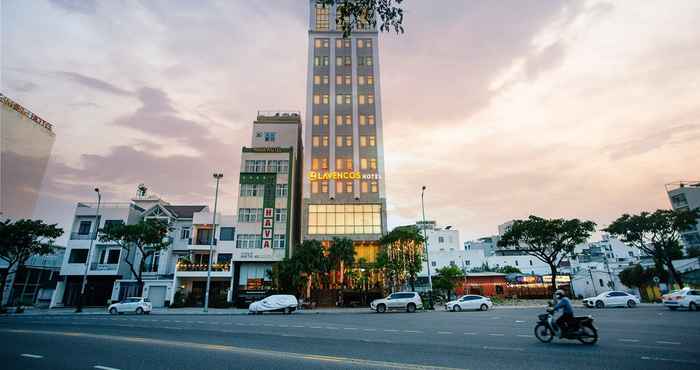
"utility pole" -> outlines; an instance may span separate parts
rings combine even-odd
[[[595,286],[595,282],[593,278],[592,271],[589,266],[589,273],[594,292],[594,295],[597,296],[597,291]]]
[[[429,304],[429,309],[433,309],[433,289],[431,273],[431,268],[428,247],[428,240],[426,230],[426,225],[427,227],[425,216],[424,197],[424,193],[426,189],[426,186],[422,186],[421,197],[422,216],[423,224],[423,232],[425,247],[427,265],[427,269],[429,286],[429,298],[428,296]]]
[[[97,206],[95,214],[95,228],[94,235],[91,231],[88,236],[90,239],[87,258],[85,264],[85,268],[81,285],[80,293],[75,312],[78,313],[82,312],[82,308],[85,294],[87,279],[88,271],[91,259],[92,250],[94,239],[96,239],[99,226],[99,213],[101,201],[101,194],[99,188],[95,188],[94,190],[97,194],[98,198]]]
[[[209,260],[207,272],[207,277],[205,298],[203,311],[208,312],[210,290],[211,276],[211,268],[213,257],[213,248],[216,232],[216,220],[217,208],[218,196],[219,184],[220,180],[224,175],[221,173],[214,173],[213,176],[216,180],[216,184],[215,197],[213,217],[212,224],[212,232],[210,241],[209,252]]]

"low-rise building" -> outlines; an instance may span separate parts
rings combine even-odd
[[[700,181],[680,181],[666,185],[666,190],[670,200],[673,210],[687,210],[700,208]],[[700,218],[695,225],[681,235],[683,243],[686,249],[691,247],[696,248],[700,248]]]

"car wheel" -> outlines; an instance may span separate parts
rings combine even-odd
[[[412,313],[416,311],[416,305],[413,303],[409,303],[406,308],[407,312]]]
[[[135,312],[140,315],[144,313],[144,310],[140,307],[138,307]]]
[[[483,304],[480,306],[480,310],[482,311],[486,311],[488,310],[488,306],[487,304]]]
[[[288,307],[284,309],[284,314],[291,314],[292,310],[291,312],[291,308]]]
[[[634,308],[636,306],[636,302],[633,300],[628,300],[627,305],[627,307],[632,308]]]
[[[605,307],[605,305],[603,301],[598,301],[595,303],[595,307],[601,309]]]
[[[378,313],[382,313],[386,312],[386,305],[384,304],[379,304],[376,309],[376,310]]]
[[[461,311],[461,306],[457,304],[453,306],[453,310],[454,312],[458,312]]]
[[[690,302],[689,306],[689,310],[691,311],[695,311],[697,310],[697,306],[695,302]]]
[[[110,309],[109,312],[111,315],[115,315],[118,314],[118,310],[114,307]]]

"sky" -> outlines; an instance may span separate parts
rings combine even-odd
[[[380,38],[380,60],[389,227],[416,222],[419,216],[421,186],[426,185],[426,217],[459,230],[463,241],[497,233],[497,224],[531,215],[589,219],[603,227],[622,214],[670,207],[663,185],[676,180],[700,180],[700,2],[696,1],[519,1],[405,0],[405,34],[386,33]],[[225,214],[235,214],[241,147],[249,143],[256,110],[304,110],[306,93],[307,1],[300,0],[238,1],[180,1],[1,0],[1,91],[55,125],[56,138],[34,216],[68,227],[77,201],[95,201],[94,186],[100,186],[104,201],[127,201],[141,182],[173,204],[214,204],[214,171],[224,172],[219,206]]]

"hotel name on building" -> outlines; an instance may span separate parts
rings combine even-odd
[[[307,175],[309,181],[317,181],[340,180],[378,180],[380,177],[378,173],[361,173],[358,171],[331,171],[323,172],[313,171],[309,171]]]

